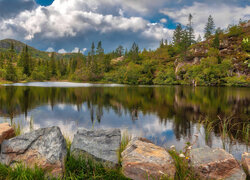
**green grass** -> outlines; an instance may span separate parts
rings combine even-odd
[[[48,177],[43,169],[39,168],[40,167],[29,168],[22,164],[18,164],[15,168],[13,168],[0,164],[0,179],[3,180],[43,180],[48,179]],[[52,179],[54,178],[49,178]]]
[[[199,179],[195,174],[193,169],[189,166],[188,161],[188,159],[180,157],[179,158],[179,153],[173,150],[170,150],[168,151],[172,158],[173,158],[176,169],[175,180],[194,180]]]
[[[117,151],[119,165],[121,165],[122,161],[121,154],[126,148],[128,144],[131,140],[132,136],[126,131],[125,130],[122,134],[121,142],[120,147],[118,150],[118,153]]]

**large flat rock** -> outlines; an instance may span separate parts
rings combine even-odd
[[[114,166],[118,164],[118,159],[117,150],[119,149],[121,141],[121,133],[120,129],[105,129],[107,130],[101,129],[95,130],[79,129],[75,135],[71,146],[71,153],[76,156],[82,155],[87,156],[93,157],[95,160],[103,162],[108,165]]]
[[[34,165],[38,165],[40,167],[50,171],[53,175],[57,176],[61,176],[64,170],[64,161],[67,153],[66,142],[59,128],[57,127],[52,127],[48,128],[44,128],[33,131],[13,138],[2,142],[1,149],[0,159],[1,163],[8,165],[14,165],[18,162],[21,162],[30,167],[34,167]]]
[[[241,168],[239,164],[233,156],[222,149],[205,147],[203,148],[192,149],[190,152],[190,157],[191,163],[194,167],[194,170],[204,179],[218,179],[237,180],[245,180],[246,176],[244,172]]]
[[[245,152],[245,153],[242,154],[242,159],[241,162],[242,160],[242,165],[244,168],[248,176],[250,176],[250,153]]]
[[[163,148],[155,145],[149,141],[143,138],[134,138],[128,145],[124,151],[122,153],[122,169],[125,176],[132,179],[136,180],[153,179],[160,179],[165,177],[174,178],[175,173],[176,171],[173,160],[172,159],[169,153]]]
[[[15,136],[15,133],[13,127],[10,126],[9,123],[1,123],[0,126],[0,144],[6,139],[7,139],[11,138]]]

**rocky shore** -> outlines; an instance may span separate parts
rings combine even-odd
[[[0,141],[1,145],[0,162],[5,165],[13,167],[17,164],[21,162],[30,167],[38,166],[49,171],[54,177],[63,177],[67,152],[67,148],[66,141],[59,127],[42,128],[28,133],[17,136],[14,135],[14,129],[6,123],[0,125]],[[168,151],[162,147],[156,145],[144,138],[140,138],[136,137],[131,140],[121,154],[121,168],[124,175],[128,178],[138,180],[149,179],[174,178],[177,170],[176,164]],[[238,162],[233,156],[222,149],[217,149],[206,147],[194,149],[189,148],[189,157],[187,157],[190,166],[201,179],[221,179],[244,180],[249,176],[250,166],[250,153],[245,152],[242,156],[242,162]],[[75,135],[69,152],[76,157],[81,156],[92,158],[96,161],[101,162],[107,167],[112,168],[119,166],[120,159],[117,153],[121,143],[121,131],[118,129],[103,129],[95,130],[79,129]]]

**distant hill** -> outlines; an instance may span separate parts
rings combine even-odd
[[[11,48],[11,44],[13,43],[15,51],[19,54],[26,45],[25,43],[12,39],[3,39],[5,40],[0,40],[0,52],[3,52],[9,50]],[[49,52],[41,51],[33,47],[29,46],[28,45],[29,52],[32,57],[35,58],[49,59],[50,58],[51,52]],[[75,56],[76,53],[67,53],[63,54],[57,53],[55,51],[55,55],[57,59],[66,58],[64,59],[69,59]]]

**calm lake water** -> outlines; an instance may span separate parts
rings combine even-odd
[[[40,83],[34,83],[16,84],[5,86],[0,86],[0,121],[6,121],[12,123],[20,123],[23,130],[25,132],[42,127],[55,126],[59,126],[64,134],[72,138],[78,127],[90,128],[120,128],[129,132],[134,135],[146,137],[159,145],[167,147],[174,145],[180,150],[184,147],[186,142],[191,142],[195,141],[194,133],[199,135],[198,140],[194,146],[199,147],[206,146],[224,148],[238,159],[240,159],[243,152],[250,151],[249,135],[250,121],[250,88],[216,87],[163,86],[126,86],[113,84],[111,85],[95,85],[95,84],[56,82],[44,82]],[[229,135],[223,135],[225,124]],[[207,121],[205,127],[201,122]],[[213,125],[208,123],[213,121]]]

